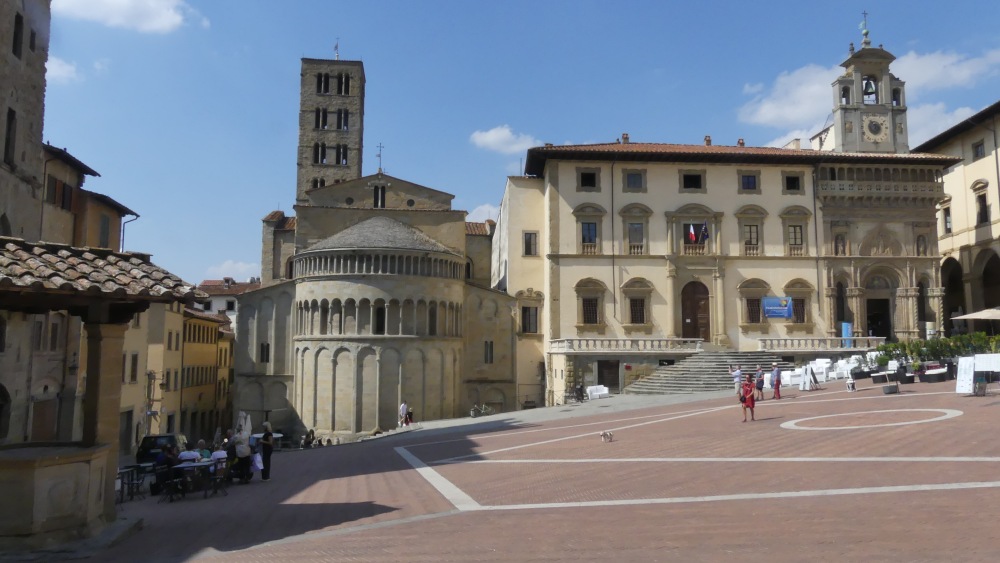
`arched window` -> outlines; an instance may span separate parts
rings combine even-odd
[[[0,236],[13,236],[11,225],[9,219],[5,213],[0,215]]]

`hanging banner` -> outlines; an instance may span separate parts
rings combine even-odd
[[[793,318],[792,299],[788,297],[762,297],[762,306],[765,318]]]
[[[853,323],[845,322],[841,322],[841,337],[848,340],[844,340],[844,347],[849,348],[853,348],[853,339],[851,338],[853,335]]]

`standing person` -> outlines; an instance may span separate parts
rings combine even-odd
[[[404,398],[399,408],[398,415],[399,413],[399,426],[401,427],[408,424],[408,419],[407,415],[408,411],[408,406]]]
[[[777,362],[773,362],[772,365],[771,379],[770,382],[773,390],[772,399],[781,399],[780,391],[781,383],[781,372],[778,366]]]
[[[271,458],[273,450],[273,434],[271,424],[266,421],[263,423],[264,433],[260,440],[262,460],[262,468],[261,473],[262,481],[266,482],[270,480]]]
[[[414,416],[414,415],[412,407],[408,407],[407,409],[406,418],[406,424],[408,425],[413,424]]]
[[[763,392],[764,386],[764,377],[762,369],[758,363],[754,376],[756,392],[756,400],[764,400]]]
[[[744,419],[743,420],[744,424],[747,420],[746,417],[747,409],[750,409],[751,421],[755,421],[754,411],[755,405],[755,399],[754,395],[755,391],[755,387],[752,374],[747,374],[746,379],[742,386],[741,393],[741,400]]]
[[[742,372],[739,365],[732,365],[730,368],[730,374],[733,378],[734,388],[737,396],[741,396],[741,388],[743,381]]]

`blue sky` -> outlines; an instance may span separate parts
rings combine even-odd
[[[86,182],[86,188],[113,197],[142,216],[126,227],[125,248],[153,253],[155,262],[191,282],[228,275],[240,279],[259,274],[262,217],[275,208],[293,214],[300,58],[331,58],[338,40],[341,59],[365,61],[366,83],[364,175],[377,171],[376,145],[383,144],[383,166],[387,173],[455,195],[454,208],[470,211],[470,221],[496,215],[507,175],[519,173],[527,147],[543,144],[611,142],[627,131],[633,142],[701,143],[706,134],[717,144],[780,145],[795,137],[807,138],[824,126],[832,106],[831,86],[852,41],[860,48],[862,11],[867,9],[872,41],[897,56],[892,72],[906,82],[911,147],[997,100],[1000,89],[1000,2],[779,1],[470,1],[54,0],[44,139],[76,156],[102,174]]]

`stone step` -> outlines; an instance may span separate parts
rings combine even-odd
[[[681,394],[699,392],[732,390],[733,384],[729,371],[731,365],[740,365],[745,371],[754,371],[758,364],[767,376],[770,372],[772,363],[776,361],[783,370],[793,367],[775,354],[768,352],[705,351],[688,357],[670,366],[660,366],[649,376],[626,387],[624,392],[628,394]]]

